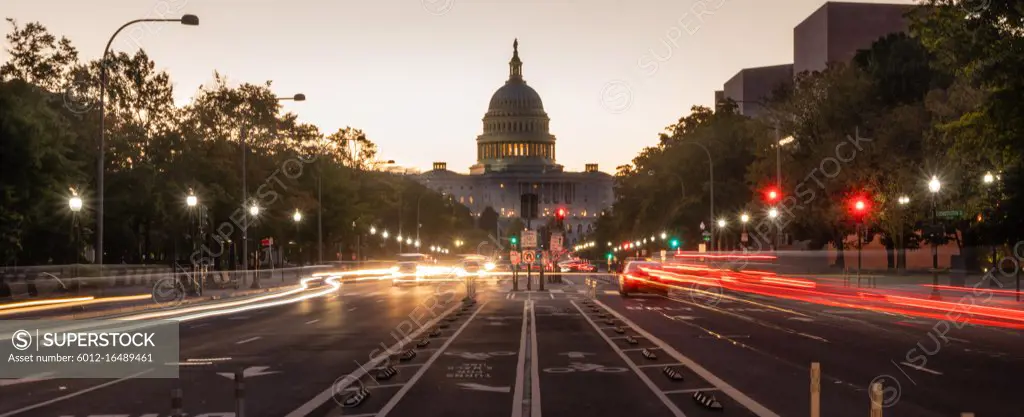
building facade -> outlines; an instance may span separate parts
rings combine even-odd
[[[477,163],[469,167],[469,174],[461,174],[448,170],[446,162],[435,162],[432,169],[417,176],[417,180],[429,188],[447,195],[470,209],[477,218],[489,208],[498,213],[500,229],[521,215],[521,195],[534,193],[538,198],[538,224],[543,223],[559,209],[566,210],[566,245],[572,245],[593,230],[594,224],[602,212],[609,209],[614,200],[612,175],[598,171],[598,164],[587,164],[584,172],[567,172],[556,161],[556,137],[549,132],[549,117],[544,109],[541,96],[524,81],[517,39],[513,44],[513,55],[509,65],[509,78],[492,96],[487,110],[483,118],[482,132],[476,139]]]
[[[726,82],[720,96],[716,90],[716,106],[727,97],[738,103],[740,114],[755,118],[763,112],[760,103],[766,101],[777,88],[792,85],[794,77],[804,72],[820,71],[826,69],[829,63],[849,63],[859,50],[870,48],[874,42],[890,34],[904,32],[909,25],[904,15],[916,6],[900,4],[838,2],[828,1],[806,18],[793,29],[793,64],[742,69]]]

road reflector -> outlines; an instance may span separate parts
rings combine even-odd
[[[621,334],[625,333],[625,329],[623,327],[619,326],[617,327],[615,327],[614,331],[620,334]]]
[[[651,351],[646,348],[643,348],[641,354],[646,358],[652,360],[657,359],[657,355],[655,354]]]
[[[716,410],[722,410],[723,408],[722,404],[712,395],[709,395],[701,391],[695,391],[693,397],[696,402],[709,409]]]
[[[414,350],[410,349],[411,350],[407,350],[400,355],[399,360],[405,362],[403,361],[408,361],[416,357],[417,354]]]
[[[615,321],[611,319],[606,319],[606,324],[610,325],[614,325],[615,323]]]
[[[429,332],[429,337],[435,337],[439,336],[441,332],[439,328],[435,328]]]
[[[667,366],[663,368],[663,373],[670,379],[680,381],[684,379],[683,375],[671,367]]]
[[[387,380],[391,378],[398,373],[397,369],[391,366],[380,368],[377,369],[377,373],[374,378],[378,381]]]
[[[364,387],[360,386],[360,388],[354,393],[345,398],[342,402],[342,407],[346,408],[350,408],[355,407],[362,403],[370,394],[368,390]]]
[[[426,346],[429,345],[430,341],[427,339],[421,339],[416,345],[417,347],[421,347],[421,348]]]
[[[441,329],[445,329],[449,327],[449,324],[447,323],[442,322],[437,326]]]

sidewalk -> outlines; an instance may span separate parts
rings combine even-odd
[[[126,293],[119,296],[139,296],[141,299],[72,306],[56,306],[44,310],[28,311],[19,314],[16,309],[2,314],[2,319],[44,319],[63,320],[84,319],[118,315],[149,310],[154,310],[226,299],[260,295],[273,292],[285,291],[298,286],[300,279],[299,275],[288,278],[261,279],[261,289],[250,289],[251,282],[246,282],[237,289],[232,288],[224,289],[206,289],[200,297],[188,295],[182,300],[169,303],[159,303],[154,300],[148,288],[140,288],[136,287],[124,289]],[[110,297],[118,297],[108,293],[101,297],[95,297],[100,300]],[[77,296],[72,293],[66,297],[72,297]]]

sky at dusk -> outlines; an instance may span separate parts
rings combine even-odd
[[[491,94],[506,81],[513,39],[518,37],[525,81],[540,93],[557,139],[558,161],[570,170],[582,170],[584,163],[598,163],[606,173],[629,161],[645,146],[653,145],[662,129],[688,113],[692,105],[713,105],[713,92],[741,68],[792,63],[792,28],[825,2],[819,0],[328,0],[4,0],[0,15],[25,23],[37,20],[56,35],[69,37],[83,59],[98,59],[109,36],[122,24],[136,18],[176,18],[185,13],[197,14],[202,22],[197,27],[168,24],[139,25],[121,33],[113,45],[115,51],[133,52],[141,47],[173,78],[176,103],[187,104],[199,86],[211,82],[216,69],[234,83],[271,81],[278,95],[306,94],[307,101],[284,106],[328,134],[346,125],[362,129],[380,148],[382,159],[393,159],[401,165],[428,170],[432,161],[446,161],[450,170],[465,172],[476,159],[475,143]],[[891,0],[884,3],[914,3],[909,0]],[[0,59],[7,60],[6,43]]]

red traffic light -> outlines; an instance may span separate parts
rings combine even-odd
[[[871,208],[870,201],[864,197],[859,196],[852,198],[849,202],[849,208],[853,216],[859,220],[864,218],[870,212]]]
[[[764,193],[764,197],[767,202],[772,203],[779,201],[781,197],[781,192],[776,188],[772,187],[765,190]]]
[[[854,209],[859,212],[862,212],[866,210],[866,203],[862,200],[856,200],[854,204]]]
[[[564,219],[566,216],[566,210],[563,208],[559,208],[556,212],[556,217],[560,219]]]

